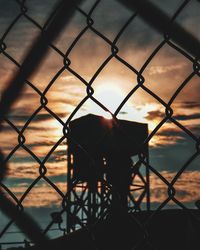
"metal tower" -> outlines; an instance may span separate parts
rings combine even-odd
[[[71,232],[80,227],[80,222],[85,225],[91,224],[95,222],[109,209],[110,212],[117,213],[123,209],[129,212],[141,210],[141,204],[146,204],[147,209],[149,209],[150,200],[149,199],[149,175],[148,168],[141,165],[140,160],[133,162],[133,156],[141,154],[148,159],[148,145],[143,148],[143,144],[148,135],[148,128],[147,124],[132,122],[123,120],[107,119],[100,116],[90,114],[74,120],[70,124],[70,137],[68,141],[68,161],[67,184],[68,188],[67,213],[67,232]]]

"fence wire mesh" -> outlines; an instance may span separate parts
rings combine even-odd
[[[176,157],[184,158],[182,165],[170,179],[165,172],[161,172],[149,162],[144,155],[140,154],[139,160],[148,170],[150,178],[150,186],[152,181],[166,189],[165,197],[142,224],[132,210],[130,215],[143,233],[143,238],[134,243],[133,249],[143,249],[145,243],[153,249],[157,249],[149,238],[148,225],[160,211],[172,203],[189,213],[198,221],[200,216],[189,208],[177,194],[176,185],[187,171],[193,162],[199,158],[200,139],[193,127],[186,125],[176,113],[174,103],[184,90],[193,88],[193,80],[199,77],[199,46],[198,39],[182,28],[182,24],[178,18],[192,4],[198,8],[200,3],[194,0],[179,1],[178,6],[170,17],[166,19],[165,9],[162,11],[147,1],[112,1],[113,6],[111,11],[104,9],[105,16],[110,15],[114,18],[113,12],[117,11],[115,22],[123,11],[123,23],[118,24],[115,36],[106,33],[107,27],[95,26],[96,14],[102,7],[105,1],[84,1],[75,3],[49,1],[41,11],[46,14],[41,18],[38,13],[32,14],[29,0],[16,0],[8,4],[4,1],[0,1],[2,13],[9,13],[13,7],[15,14],[11,12],[9,21],[5,21],[0,40],[0,55],[2,63],[2,70],[9,70],[6,76],[2,75],[2,82],[0,88],[2,92],[1,105],[1,153],[1,210],[8,215],[0,229],[1,245],[6,247],[10,244],[18,245],[22,243],[27,247],[29,242],[18,242],[4,241],[8,235],[14,223],[32,240],[38,242],[44,234],[52,237],[51,233],[58,229],[62,234],[66,232],[66,224],[59,223],[59,228],[54,228],[55,222],[59,220],[59,215],[65,215],[67,209],[69,194],[71,190],[67,190],[65,180],[61,183],[54,178],[55,171],[60,171],[62,176],[66,175],[67,155],[66,145],[70,135],[70,122],[84,113],[85,106],[88,102],[93,103],[104,113],[109,113],[117,123],[119,115],[123,113],[127,103],[139,93],[143,93],[156,103],[160,113],[151,112],[147,113],[152,116],[158,114],[160,119],[151,130],[143,145],[153,143],[154,138],[159,136],[159,132],[167,123],[172,127],[180,130],[191,142],[193,150],[188,153],[187,160],[181,155]],[[190,70],[185,70],[182,74],[184,78],[176,84],[169,98],[158,93],[148,82],[146,75],[149,66],[155,58],[158,58],[166,47],[177,57],[191,65]],[[153,34],[157,30],[157,44],[151,47],[151,52],[143,61],[140,66],[135,66],[120,53],[120,40],[126,32],[130,32],[131,25],[138,22],[139,17],[151,25],[147,27]],[[132,86],[113,110],[104,103],[94,94],[97,92],[96,83],[101,76],[102,72],[108,68],[113,60],[131,74]],[[53,191],[57,193],[50,203],[56,203],[59,199],[60,208],[55,217],[49,218],[45,225],[38,227],[35,220],[39,222],[41,218],[30,216],[26,206],[32,199],[37,203],[37,196],[41,195],[38,207],[45,205]],[[99,249],[95,234],[90,226],[86,225],[75,214],[71,215],[79,226],[88,229],[94,249]],[[82,21],[72,37],[66,35],[70,28],[70,23],[74,15],[79,15]],[[98,39],[107,52],[100,51],[99,57],[95,56],[96,65],[93,60],[92,42]],[[61,93],[68,90],[76,100],[76,108],[72,104],[72,97],[52,94],[52,89],[56,86],[61,89]],[[52,125],[60,129],[48,134],[42,143],[38,132],[41,126],[45,126],[45,131],[52,129]],[[58,103],[62,101],[68,106],[68,111],[62,104],[60,109],[55,107],[50,102],[56,98]],[[23,28],[24,36],[28,34],[29,44],[23,43],[23,36],[18,39],[19,30]],[[78,52],[76,51],[84,39],[93,39],[86,48],[82,46]],[[167,79],[169,86],[173,78],[180,73],[178,67],[174,67],[174,74]],[[71,81],[75,85],[74,89],[72,84],[65,89],[61,87],[65,84],[62,79]],[[107,189],[113,189],[105,178],[101,184]],[[47,78],[41,77],[45,70],[45,63],[49,63]],[[187,107],[198,105],[188,96]],[[26,222],[30,223],[33,227],[30,232],[26,232]],[[8,181],[9,175],[14,183],[18,181],[17,188],[12,188],[14,184]],[[134,57],[134,50],[130,50],[125,44],[126,51]],[[89,68],[90,78],[84,72],[84,68]],[[152,67],[152,75],[154,70],[160,71],[164,69]],[[31,181],[23,187],[23,185],[31,175]],[[40,143],[41,148],[36,151],[36,143]],[[24,98],[23,107],[17,105]],[[159,28],[159,17],[164,25]],[[104,218],[106,214],[102,214],[97,223]],[[29,162],[22,162],[25,155]],[[59,209],[52,207],[49,213]],[[62,106],[66,111],[67,115],[63,115]],[[31,113],[26,112],[27,104]],[[47,140],[51,141],[52,147],[48,145]],[[10,107],[14,102],[14,107],[10,112]],[[168,86],[160,86],[157,88],[168,88]],[[90,54],[87,59],[85,50]],[[27,54],[27,48],[33,45]],[[31,97],[34,96],[34,100],[30,104]],[[25,171],[27,163],[30,169]],[[54,67],[54,72],[50,72],[51,67]],[[76,146],[83,146],[75,141]],[[96,18],[104,19],[104,15]],[[42,146],[48,146],[46,151]],[[179,188],[178,192],[185,192]],[[171,141],[172,136],[167,135]],[[19,174],[24,171],[24,176]],[[61,154],[64,149],[65,155]],[[43,22],[42,18],[48,20]],[[155,20],[151,21],[154,15]],[[62,9],[66,9],[67,14]],[[105,58],[101,55],[106,54]],[[79,82],[76,86],[75,81]]]

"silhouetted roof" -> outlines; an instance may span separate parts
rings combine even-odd
[[[70,122],[69,126],[71,130],[70,136],[83,147],[90,152],[94,150],[95,147],[104,153],[117,152],[124,153],[132,156],[138,153],[139,148],[140,149],[148,135],[148,125],[146,124],[124,120],[118,120],[116,123],[115,119],[107,119],[103,117],[91,114],[81,117]],[[73,146],[71,141],[69,141],[69,145]]]

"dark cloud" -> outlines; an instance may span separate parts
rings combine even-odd
[[[21,113],[23,114],[17,114],[19,115],[12,114],[7,117],[7,118],[12,120],[14,122],[26,122],[29,118],[30,117],[32,116],[29,114]],[[45,121],[49,121],[50,122],[54,120],[55,118],[51,117],[53,116],[47,113],[45,114],[39,114],[41,113],[37,114],[34,118],[34,121],[33,122]],[[58,116],[62,118],[64,118],[66,115],[66,113],[57,113]],[[34,127],[32,125],[32,129],[35,129]],[[28,127],[31,128],[31,125]],[[36,127],[36,129],[36,131],[37,129]]]
[[[184,165],[196,151],[194,142],[190,140],[183,139],[178,141],[177,142],[177,143],[173,145],[165,146],[158,147],[150,150],[150,161],[152,166],[156,169],[160,171],[165,171],[163,170],[170,171],[177,171],[181,169]],[[191,163],[188,167],[189,170],[199,170],[200,159],[198,157],[197,161]],[[160,155],[164,156],[162,157],[156,157]]]
[[[25,5],[28,9],[28,10],[27,14],[31,16],[32,18],[36,18],[38,22],[42,25],[45,21],[46,19],[52,11],[57,3],[60,1],[58,0],[42,0],[44,1],[36,0],[28,0],[30,1],[26,1]],[[14,1],[0,0],[0,4],[1,8],[0,7],[0,12],[1,28],[4,23],[7,27],[15,17],[21,12],[20,8],[20,4],[17,3],[17,1]]]
[[[174,119],[182,121],[187,120],[200,119],[200,114],[198,113],[193,113],[195,114],[187,115],[180,115],[182,114],[174,116],[173,117]]]
[[[27,147],[31,147],[29,148],[35,147],[39,147],[44,146],[42,147],[49,146],[53,146],[55,142],[50,140],[47,141],[43,140],[45,141],[41,141],[34,143],[25,143]]]
[[[154,120],[155,119],[162,118],[162,120],[165,116],[166,115],[162,112],[158,110],[154,110],[156,111],[152,111],[148,112],[148,114],[145,118],[149,120]]]
[[[9,177],[4,180],[4,184],[7,183],[5,184],[9,187],[18,186],[22,186],[22,185],[26,187],[30,185],[33,181],[33,178],[28,178],[24,177],[23,179],[23,177],[19,178],[13,177]],[[52,182],[56,183],[57,182],[66,182],[66,175],[62,174],[57,174],[59,175],[53,175],[50,177]],[[43,184],[39,182],[38,185],[42,185]]]
[[[192,101],[184,101],[186,102],[181,102],[180,105],[181,108],[189,108],[187,109],[195,108],[199,108],[200,106],[200,102]]]
[[[2,131],[5,133],[10,133],[12,132],[17,133],[11,126],[7,124],[8,125],[3,125]],[[39,127],[33,126],[35,125],[31,123],[28,127],[28,129],[32,131],[32,132],[35,131],[42,132],[42,131],[47,129]],[[23,125],[19,125],[17,122],[16,124],[14,124],[17,128],[19,131],[23,129],[24,127]],[[45,145],[45,142],[38,142],[38,145],[43,144],[41,145]],[[19,119],[18,121],[23,121]],[[28,118],[27,116],[26,118]]]
[[[183,114],[178,114],[172,117],[176,120],[182,121],[189,120],[200,119],[200,114],[198,113],[194,113],[189,115]],[[149,120],[159,119],[161,118],[162,120],[165,116],[165,113],[162,112],[158,110],[154,111],[152,111],[148,112],[148,114],[145,118]],[[185,104],[185,109],[187,106],[188,110],[190,108],[195,108],[200,106],[199,103],[192,102],[188,104]],[[183,108],[183,106],[180,107]]]
[[[189,137],[186,132],[178,128],[171,129],[170,127],[170,129],[166,129],[164,130],[160,129],[156,134],[159,138],[159,136],[172,137],[170,136],[177,138],[176,143],[177,141],[177,146],[179,142],[183,143],[183,140],[187,141],[189,138]],[[190,125],[185,127],[192,132],[192,133],[198,137],[200,134],[200,127],[197,123],[197,125]],[[162,147],[166,147],[168,146],[163,144]],[[195,143],[192,139],[191,143],[193,144]]]
[[[167,129],[165,130],[159,130],[156,134],[156,135],[161,136],[172,136],[182,138],[180,137],[185,138],[185,132],[180,130],[178,132],[177,129]],[[164,147],[166,146],[164,145],[163,145]]]
[[[195,125],[191,124],[189,127],[189,128],[192,132],[198,136],[200,135],[200,125],[199,124]]]

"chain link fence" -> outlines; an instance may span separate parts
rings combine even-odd
[[[22,242],[17,240],[4,241],[8,234],[13,234],[10,229],[14,223],[31,241],[38,243],[42,239],[55,236],[50,233],[59,230],[56,236],[66,234],[66,225],[61,216],[71,213],[67,209],[70,190],[66,188],[65,180],[61,183],[52,177],[56,170],[67,176],[67,143],[68,139],[72,140],[69,126],[71,121],[81,115],[80,111],[88,101],[99,107],[103,113],[109,113],[114,121],[118,124],[118,117],[130,99],[136,96],[138,92],[142,92],[156,102],[158,107],[164,111],[159,121],[150,132],[143,145],[144,147],[152,142],[162,128],[167,124],[173,125],[189,138],[194,148],[189,156],[171,179],[167,178],[165,174],[152,165],[142,153],[139,154],[139,163],[147,169],[151,188],[151,181],[166,188],[166,196],[155,209],[148,213],[147,218],[142,223],[132,209],[130,215],[130,220],[137,224],[137,230],[142,231],[142,237],[133,243],[132,249],[145,249],[144,245],[150,249],[157,249],[149,235],[148,227],[157,215],[171,203],[199,222],[199,213],[187,207],[184,202],[177,197],[176,185],[193,162],[198,160],[200,140],[194,130],[180,122],[174,114],[174,103],[179,95],[192,84],[193,79],[199,77],[199,40],[176,21],[192,2],[198,9],[199,2],[195,0],[179,1],[178,6],[171,16],[166,14],[166,9],[162,10],[149,1],[114,1],[110,16],[116,11],[124,10],[124,23],[120,24],[115,36],[109,35],[102,31],[108,27],[95,26],[95,15],[102,7],[103,1],[76,1],[47,2],[44,8],[40,11],[46,14],[43,22],[39,12],[33,16],[28,0],[14,0],[6,6],[6,1],[0,1],[1,7],[1,12],[8,12],[14,3],[15,15],[11,14],[9,21],[5,21],[0,41],[0,55],[2,63],[2,70],[9,69],[6,77],[2,77],[1,89],[2,93],[0,106],[1,118],[1,201],[0,206],[3,213],[7,216],[1,228],[1,246],[8,248],[9,244],[29,246],[29,241]],[[167,46],[172,51],[192,65],[189,71],[183,72],[184,78],[176,87],[168,100],[152,89],[145,77],[148,66],[162,51]],[[102,73],[110,64],[113,59],[135,78],[132,87],[113,111],[95,96],[96,90],[95,84]],[[135,67],[122,56],[118,44],[126,31],[137,21],[139,16],[148,26],[151,32],[157,32],[159,38],[148,57],[142,63],[140,67]],[[59,200],[60,211],[52,214],[52,218],[48,217],[45,226],[36,224],[42,219],[30,215],[29,209],[24,205],[30,196],[29,201],[38,195],[38,202],[47,201],[52,189],[56,192],[56,198],[50,202],[55,203]],[[71,81],[75,85],[74,90],[72,83],[68,88],[70,94],[74,91],[73,99],[84,89],[82,97],[76,99],[76,108],[72,104],[72,97],[64,101],[69,105],[67,118],[51,104],[50,100],[55,97],[51,92],[52,88],[60,83],[59,87],[62,93],[63,79]],[[99,39],[109,52],[102,62],[95,58],[98,62],[96,69],[92,60],[92,51],[88,46],[89,58],[86,58],[84,48],[77,52],[74,52],[87,34],[92,38]],[[42,124],[48,132],[52,125],[59,128],[61,132],[54,132],[53,147],[48,147],[48,151],[44,150],[37,132]],[[79,217],[71,214],[77,224],[88,232],[94,249],[101,249],[91,226],[84,224]],[[78,23],[79,27],[73,36],[61,37],[70,30],[70,22],[77,13],[82,21]],[[50,61],[55,67],[56,71],[42,78],[44,71],[43,64]],[[17,39],[19,29],[23,29],[24,35],[30,29],[29,45],[23,44],[23,38]],[[28,157],[29,171],[24,171],[24,175],[19,175],[26,167],[27,162],[23,162],[23,157],[14,158],[19,151]],[[18,195],[8,179],[10,174],[14,183],[18,181]],[[107,189],[112,189],[107,180],[103,179],[100,184]],[[24,96],[24,91],[28,91],[25,97],[24,107],[16,106]],[[110,211],[106,210],[95,223],[100,223]],[[27,178],[26,174],[31,177],[31,184],[23,186]],[[92,68],[89,78],[82,68]],[[27,146],[27,141],[30,137],[34,138],[31,145]],[[16,111],[19,108],[20,116],[24,115],[22,123]],[[192,100],[188,100],[187,106],[196,105]],[[26,105],[30,106],[31,114],[26,112]],[[41,149],[36,150],[37,141],[41,144]],[[61,157],[63,166],[59,167],[55,162],[60,162]],[[73,64],[73,58],[79,63],[79,67]],[[82,147],[78,141],[73,141],[77,147]],[[50,133],[44,140],[51,140]],[[29,102],[34,95],[36,101]],[[181,74],[176,67],[175,74]],[[78,88],[74,82],[75,80],[79,82]],[[59,209],[54,207],[49,213]],[[64,98],[58,95],[57,101],[59,104],[59,98]],[[66,153],[61,155],[63,147]],[[150,187],[150,198],[153,191]],[[55,224],[58,224],[58,228],[54,228]],[[134,55],[134,51],[128,51]],[[42,116],[43,120],[37,118]],[[78,62],[75,56],[79,57]],[[26,24],[21,26],[21,22]],[[50,57],[51,53],[55,57]],[[92,49],[92,41],[90,45]],[[163,88],[167,86],[159,86]]]

